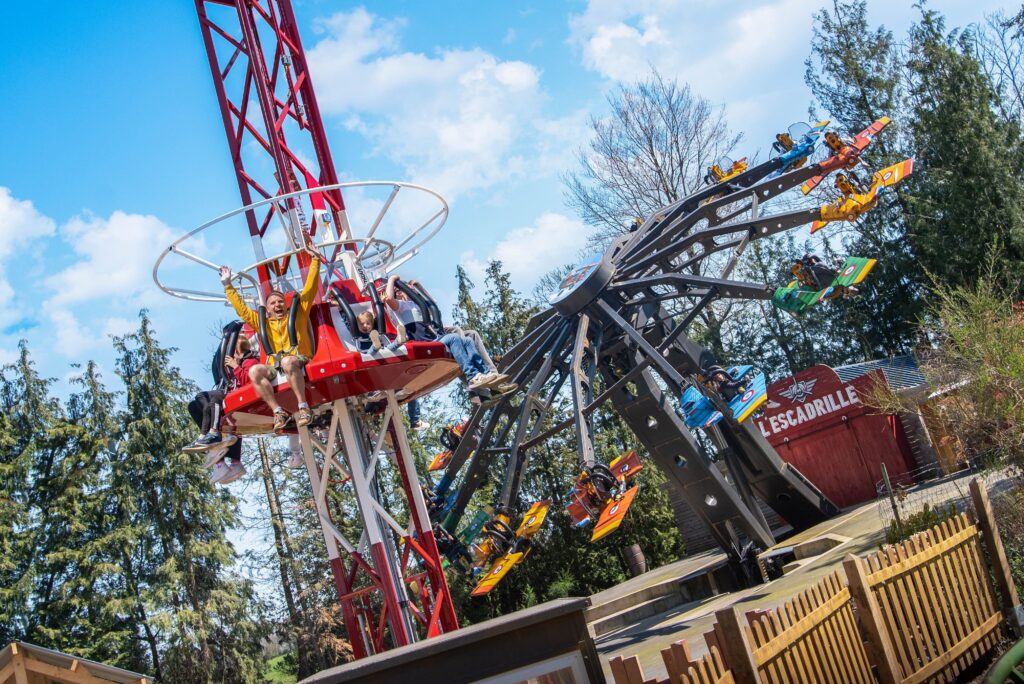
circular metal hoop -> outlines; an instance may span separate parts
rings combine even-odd
[[[201,236],[205,231],[228,220],[258,208],[314,193],[357,188],[390,188],[390,192],[363,237],[350,236],[313,244],[318,249],[345,247],[353,249],[362,268],[384,274],[394,270],[418,254],[422,247],[439,232],[446,222],[449,211],[448,204],[439,193],[419,185],[396,181],[357,181],[305,189],[272,197],[241,207],[212,219],[179,237],[161,253],[153,268],[153,279],[157,286],[169,295],[193,301],[222,302],[227,301],[223,293],[206,291],[166,284],[161,278],[160,269],[167,257],[172,254],[217,272],[220,266],[182,247],[183,243]],[[401,190],[410,190],[436,201],[437,210],[396,242],[374,237]],[[302,250],[285,231],[292,248],[272,257],[267,257],[233,272],[233,280],[237,280],[243,295],[262,302],[262,291],[253,273],[258,267],[298,253]]]

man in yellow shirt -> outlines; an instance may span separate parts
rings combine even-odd
[[[285,376],[298,402],[298,409],[295,415],[296,426],[303,427],[310,423],[312,415],[305,397],[304,367],[313,354],[312,343],[309,337],[309,312],[319,286],[320,256],[313,247],[307,246],[306,250],[313,258],[302,290],[299,294],[299,309],[296,316],[295,325],[296,344],[292,346],[288,331],[288,308],[284,294],[274,289],[266,296],[266,335],[272,349],[263,350],[267,355],[268,364],[257,364],[250,369],[249,376],[258,395],[273,410],[275,431],[283,429],[288,421],[288,414],[276,401],[273,382],[279,372]],[[227,297],[240,319],[254,329],[259,331],[259,313],[246,305],[230,282],[232,273],[229,267],[223,265],[220,269],[220,277]]]

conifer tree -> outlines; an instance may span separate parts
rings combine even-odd
[[[261,634],[267,633],[247,583],[230,577],[235,552],[225,537],[225,529],[235,524],[235,500],[222,488],[215,492],[197,458],[181,451],[192,431],[185,405],[196,390],[171,363],[172,350],[159,345],[146,312],[141,313],[138,331],[115,339],[117,373],[125,385],[125,406],[119,417],[119,464],[113,470],[111,487],[118,512],[137,534],[128,547],[138,555],[125,558],[126,582],[142,610],[149,612],[145,619],[150,631],[159,631],[158,641],[169,645],[154,665],[168,682],[206,682],[217,670],[225,672],[225,681],[244,681],[242,673],[257,671]],[[241,638],[225,639],[225,624]]]
[[[864,154],[865,165],[856,170],[866,182],[871,172],[913,155],[906,101],[906,83],[902,71],[905,58],[892,33],[883,27],[874,28],[869,24],[865,0],[834,0],[831,9],[823,9],[814,15],[812,50],[804,80],[835,126],[853,135],[884,115],[892,118],[892,122],[875,140]],[[825,228],[842,254],[876,258],[878,263],[865,283],[857,306],[834,307],[814,314],[831,318],[834,334],[855,344],[866,358],[909,351],[915,342],[917,322],[923,311],[921,294],[925,278],[908,238],[906,184],[896,186],[873,210],[862,216],[850,231],[840,224]],[[828,179],[818,194],[823,203],[836,197]]]
[[[104,388],[95,363],[88,362],[82,374],[70,380],[77,390],[67,401],[65,414],[50,430],[51,435],[62,442],[62,448],[54,454],[47,474],[36,478],[37,489],[51,492],[50,500],[40,508],[38,543],[41,551],[37,564],[39,575],[46,578],[45,590],[36,597],[34,611],[39,620],[33,640],[66,652],[136,670],[145,669],[146,660],[130,613],[121,611],[109,575],[119,562],[108,545],[112,539],[123,540],[107,513],[108,502],[105,481],[112,464],[111,442],[115,431],[115,395]]]
[[[997,109],[997,93],[974,52],[974,30],[946,32],[943,18],[935,11],[925,9],[910,33],[910,59],[908,64],[913,80],[910,99],[913,106],[912,128],[916,158],[923,172],[910,178],[911,197],[908,224],[910,240],[925,269],[947,285],[972,285],[982,273],[993,245],[997,246],[1004,285],[1019,290],[1024,259],[1024,142],[1017,121],[1003,119]]]
[[[300,679],[347,661],[351,654],[327,555],[304,469],[292,470],[280,466],[282,456],[269,439],[258,439],[255,450],[260,466],[259,473],[266,499],[259,504],[264,508],[264,520],[273,540],[273,552],[260,555],[272,559],[277,571],[266,581],[279,583],[285,610],[281,633],[284,640],[293,647],[285,661]],[[348,521],[337,521],[340,527],[347,527]]]
[[[0,441],[0,530],[3,534],[0,540],[0,640],[26,639],[33,633],[37,620],[32,611],[32,598],[35,593],[40,528],[37,523],[38,503],[44,495],[34,485],[39,472],[47,468],[46,456],[56,445],[48,431],[60,420],[61,407],[49,394],[52,381],[39,377],[26,344],[23,340],[19,345],[19,356],[16,362],[5,366],[0,373],[0,419],[3,429]]]

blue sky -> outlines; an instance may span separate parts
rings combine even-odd
[[[821,0],[767,0],[752,2],[575,0],[563,3],[370,2],[359,5],[331,0],[294,0],[337,167],[346,180],[384,178],[424,183],[448,197],[452,212],[447,227],[404,272],[425,282],[449,309],[457,263],[478,274],[488,258],[504,259],[517,286],[528,292],[540,274],[576,259],[588,231],[564,204],[559,174],[574,167],[575,151],[587,141],[587,117],[604,115],[606,93],[618,83],[643,76],[651,64],[725,107],[734,129],[746,133],[741,154],[764,150],[776,130],[805,117],[811,97],[802,81],[812,15]],[[4,131],[0,173],[0,361],[13,358],[19,338],[27,339],[43,373],[65,378],[73,364],[92,357],[112,377],[109,336],[132,329],[139,307],[149,307],[162,342],[181,348],[175,360],[195,381],[206,385],[213,330],[228,316],[225,308],[173,300],[154,287],[150,274],[155,257],[175,236],[240,204],[192,2],[164,0],[104,3],[42,1],[9,4],[0,34],[0,130]],[[954,25],[981,19],[985,12],[1020,7],[1015,2],[932,2]],[[238,266],[254,260],[244,231],[207,244],[210,255]],[[910,3],[871,1],[872,18],[901,34],[915,15]],[[215,277],[198,272],[200,289],[217,288]]]

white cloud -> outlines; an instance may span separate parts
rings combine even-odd
[[[114,298],[125,301],[135,299],[141,292],[152,288],[152,268],[158,256],[175,238],[175,232],[156,217],[115,211],[108,219],[88,214],[73,218],[61,227],[60,236],[79,259],[46,280],[46,286],[52,294],[49,301],[54,304],[65,305],[80,303],[103,298]]]
[[[8,188],[0,186],[0,328],[5,328],[21,321],[26,316],[26,309],[17,301],[17,293],[11,284],[8,262],[17,252],[53,234],[56,226],[52,219],[38,212],[31,201],[16,199]],[[39,249],[34,249],[32,253],[39,253]]]
[[[482,283],[488,261],[499,260],[510,275],[513,283],[520,291],[528,292],[542,276],[559,267],[576,262],[580,253],[586,246],[592,228],[571,217],[556,212],[547,212],[540,215],[532,225],[511,230],[495,246],[490,254],[480,259],[472,252],[463,253],[460,262],[477,285]]]
[[[49,321],[53,328],[54,334],[51,338],[55,343],[51,349],[73,358],[81,358],[82,352],[91,352],[100,349],[105,340],[101,335],[94,334],[81,325],[77,317],[67,308],[54,305],[45,307]]]
[[[808,97],[803,86],[803,63],[811,36],[811,14],[821,6],[819,0],[763,0],[726,5],[708,0],[681,2],[674,0],[637,0],[628,4],[612,0],[590,0],[583,12],[570,18],[570,43],[579,49],[584,66],[614,81],[632,81],[646,76],[652,66],[664,75],[690,84],[696,92],[718,103],[727,103],[743,96],[750,106],[730,114],[739,129],[763,133],[758,125],[765,111],[786,111],[798,117],[805,112]]]
[[[326,113],[341,116],[347,129],[368,137],[379,152],[402,165],[414,180],[438,189],[450,198],[464,191],[492,186],[518,174],[539,173],[534,157],[546,137],[542,107],[545,97],[540,85],[540,70],[526,62],[500,59],[483,49],[440,49],[433,55],[399,50],[403,20],[384,20],[360,8],[318,21],[315,30],[321,37],[308,54],[320,106]],[[560,141],[571,151],[572,141]]]
[[[31,202],[14,198],[8,188],[0,186],[0,260],[5,260],[17,250],[34,240],[54,234],[55,225],[53,220],[39,213]]]
[[[156,217],[115,211],[107,219],[88,214],[72,218],[60,227],[59,235],[77,260],[44,280],[45,290],[51,294],[42,307],[55,333],[56,349],[69,357],[107,347],[107,335],[125,333],[135,328],[137,323],[111,313],[137,311],[139,307],[165,304],[167,298],[158,294],[152,280],[152,268],[159,254],[175,237],[174,231]]]
[[[134,320],[121,317],[111,317],[105,321],[102,334],[104,338],[111,336],[122,336],[135,331],[139,324],[137,319]]]

